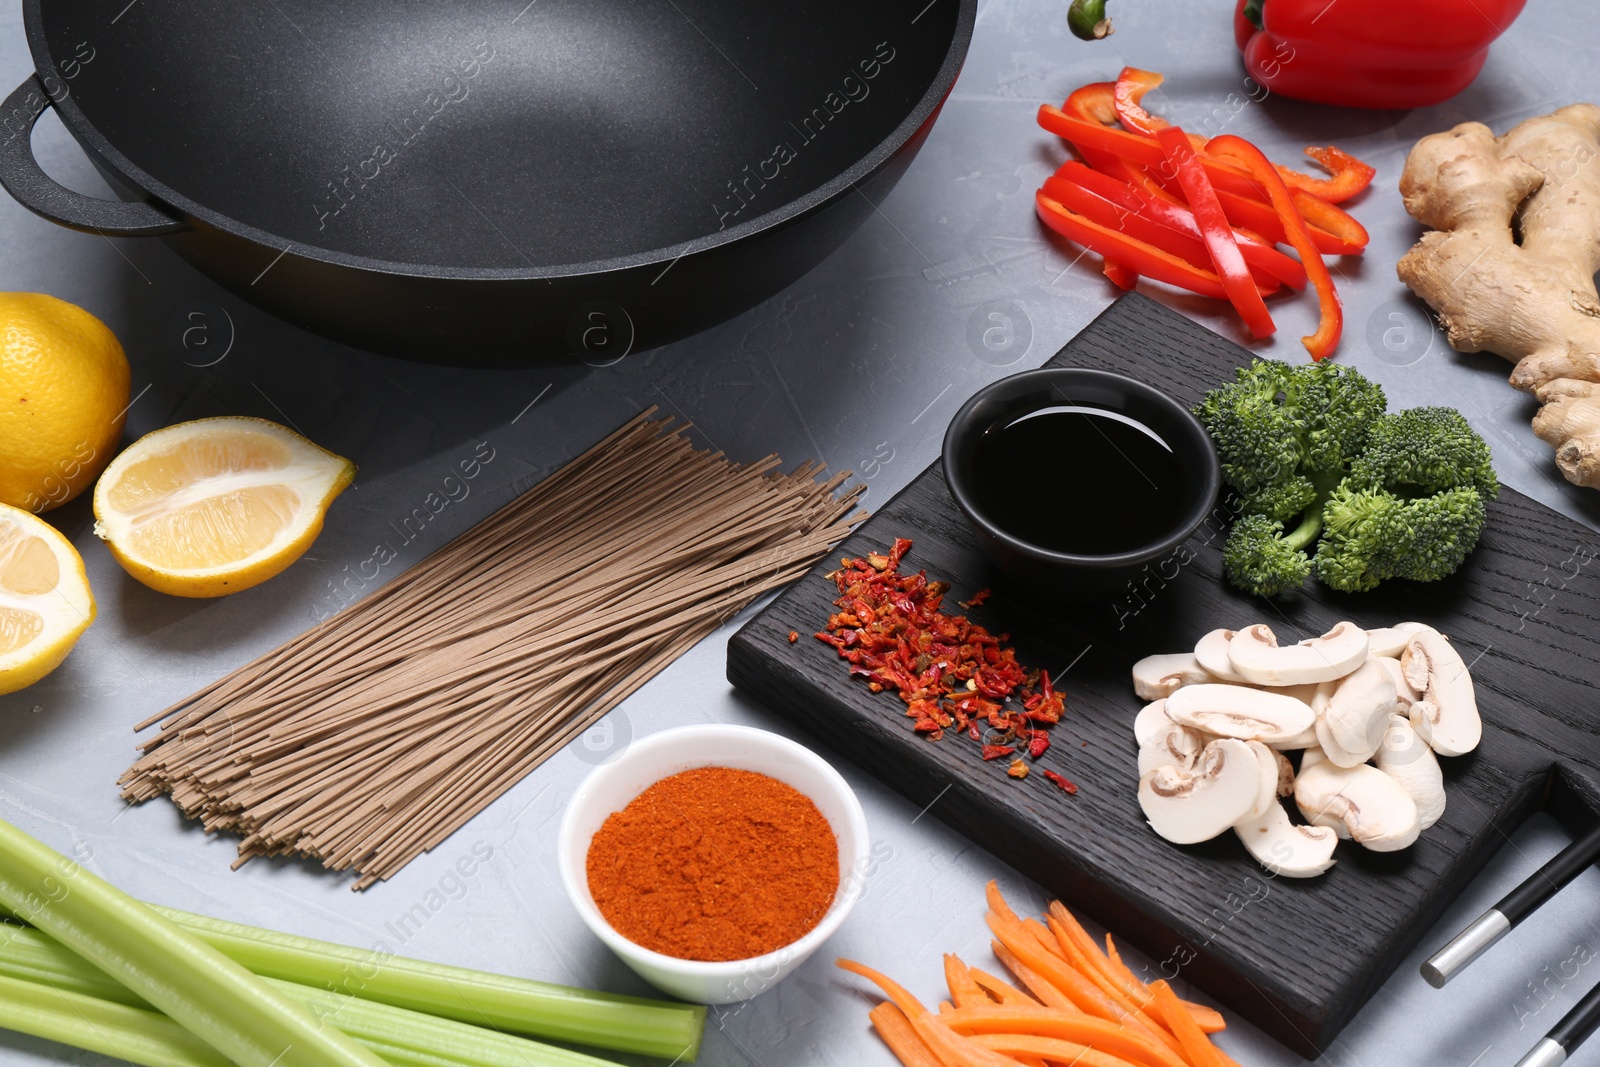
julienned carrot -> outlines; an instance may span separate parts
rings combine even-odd
[[[945,954],[944,959],[946,980],[956,1007],[985,1007],[994,1006],[996,1002],[976,982],[969,968],[955,954]],[[1014,1058],[1024,1067],[1046,1067],[1044,1061],[1033,1055],[1019,1055]],[[946,1004],[940,1003],[940,1015],[945,1014]]]
[[[1032,997],[996,976],[977,968],[969,968],[970,972],[975,982],[1000,1004],[1014,1006],[1019,1005],[1035,1007],[1040,1006]]]
[[[951,996],[931,1013],[901,985],[863,964],[841,959],[836,965],[875,983],[892,1001],[872,1010],[871,1021],[905,1067],[1134,1067],[1240,1067],[1206,1037],[1206,1024],[1220,1030],[1223,1020],[1211,1009],[1179,999],[1166,981],[1142,984],[1122,960],[1109,935],[1104,953],[1067,909],[1057,902],[1048,909],[1047,925],[1015,915],[993,881],[985,889],[990,907],[985,919],[998,940],[991,942],[999,959],[1044,1005],[1004,980],[969,966],[954,954],[944,956],[945,977]]]
[[[1044,1006],[1081,1014],[1081,1010],[1054,985],[1050,981],[1016,957],[1002,942],[995,940],[992,944],[992,949],[1001,961]]]
[[[860,963],[842,958],[836,960],[836,966],[872,981],[904,1012],[920,1038],[947,1067],[1015,1067],[1015,1061],[965,1041],[938,1017],[932,1014],[911,994],[892,979]],[[988,1009],[960,1009],[950,1014],[957,1015],[964,1011],[984,1011]]]
[[[1148,992],[1142,983],[1135,981],[1130,984],[1131,972],[1126,975],[1119,973],[1093,939],[1065,906],[1058,901],[1050,905],[1049,914],[1054,923],[1052,927],[1060,938],[1070,941],[1095,970],[1125,992],[1129,992],[1130,986],[1142,993]]]
[[[1152,994],[1144,982],[1140,981],[1115,953],[1111,935],[1107,933],[1107,949],[1103,951],[1067,908],[1056,900],[1049,907],[1050,928],[1060,941],[1064,950],[1071,944],[1077,950],[1077,954],[1088,966],[1081,967],[1112,995],[1136,1005],[1145,1017],[1163,1026],[1150,1009]],[[1225,1028],[1225,1020],[1214,1009],[1180,999],[1181,1003],[1204,1032],[1211,1033]]]
[[[943,1063],[928,1047],[917,1034],[904,1012],[892,1002],[884,1001],[869,1011],[869,1018],[880,1037],[905,1067],[944,1067]]]
[[[1128,968],[1112,961],[1068,910],[1058,901],[1051,904],[1049,910],[1050,928],[1062,942],[1063,948],[1070,944],[1075,947],[1086,964],[1086,970],[1112,995],[1136,1007],[1146,1019],[1157,1025],[1163,1025],[1150,1008],[1151,995],[1146,985],[1135,977]],[[1204,1009],[1220,1023],[1221,1018],[1209,1009]]]
[[[1052,983],[1083,1012],[1118,1025],[1124,1026],[1176,1052],[1181,1048],[1172,1034],[1147,1022],[1136,1012],[1131,1013],[1045,945],[1018,919],[1005,902],[994,882],[990,882],[986,892],[991,911],[985,917],[994,935],[1026,964]]]
[[[1085,1015],[1073,1015],[1052,1009],[997,1006],[991,1008],[957,1009],[939,1020],[957,1034],[1029,1034],[1058,1038],[1094,1047],[1147,1067],[1190,1067],[1185,1058],[1129,1026]]]
[[[1223,1061],[1210,1041],[1179,1002],[1175,994],[1165,980],[1159,979],[1150,985],[1156,1008],[1177,1035],[1190,1061],[1197,1067],[1224,1067]]]
[[[1157,1029],[1168,1029],[1160,1017],[1149,1008],[1149,993],[1141,987],[1136,990],[1124,989],[1121,983],[1114,982],[1098,969],[1092,956],[1085,954],[1079,946],[1072,942],[1070,935],[1058,920],[1052,915],[1049,919],[1049,927],[1064,951],[1077,959],[1076,966],[1130,1014],[1139,1016],[1151,1027]]]
[[[1226,1028],[1226,1021],[1219,1011],[1206,1005],[1186,1000],[1180,1000],[1203,1031],[1210,1034],[1222,1031]],[[1113,969],[1128,982],[1147,988],[1133,973],[1121,958],[1111,934],[1107,932],[1105,936],[1106,944],[1106,956]]]
[[[1013,954],[1055,986],[1083,1013],[1115,1024],[1126,1018],[1126,1014],[1099,989],[1058,958],[1044,950],[1033,937],[1014,919],[1010,922],[991,911],[986,917],[992,932]]]
[[[975,1035],[972,1040],[991,1050],[1013,1056],[1031,1053],[1045,1057],[1055,1063],[1069,1063],[1076,1067],[1130,1067],[1129,1061],[1089,1046],[1054,1038],[1020,1034]]]

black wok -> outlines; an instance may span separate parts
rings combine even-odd
[[[23,0],[26,31],[37,70],[0,110],[0,183],[27,208],[66,227],[112,236],[158,236],[206,274],[253,303],[315,332],[362,347],[441,362],[490,363],[658,344],[713,324],[776,292],[817,264],[874,210],[866,192],[879,199],[909,163],[954,81],[970,39],[976,0],[834,0],[774,5],[737,0],[514,0],[484,3],[380,0]],[[38,168],[28,140],[33,122],[51,105],[124,201],[99,200],[61,188]]]

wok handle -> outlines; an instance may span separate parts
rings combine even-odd
[[[65,188],[45,173],[33,154],[30,134],[37,120],[52,103],[51,95],[36,74],[20,85],[0,107],[0,185],[23,206],[47,220],[75,230],[122,237],[148,236],[177,232],[188,226],[145,201],[126,202],[100,199]]]

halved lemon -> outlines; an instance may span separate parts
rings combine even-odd
[[[159,591],[185,597],[218,597],[250,588],[282,572],[308,549],[322,529],[327,507],[352,480],[356,466],[279,424],[250,417],[220,417],[182,423],[149,433],[122,452],[106,469],[94,489],[95,530],[130,576]]]
[[[71,543],[53,527],[19,508],[0,504],[0,694],[11,693],[37,682],[60,664],[95,617],[96,609],[81,558]]]

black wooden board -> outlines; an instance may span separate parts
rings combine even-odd
[[[1325,1049],[1522,819],[1544,807],[1574,831],[1600,816],[1600,534],[1508,489],[1492,506],[1480,546],[1460,572],[1439,584],[1392,583],[1369,594],[1339,594],[1318,586],[1270,601],[1241,595],[1220,580],[1221,522],[1204,525],[1181,551],[1113,599],[1042,609],[1020,601],[998,584],[934,463],[847,540],[833,556],[859,556],[904,536],[915,540],[907,565],[954,584],[950,604],[992,584],[996,594],[968,614],[996,632],[1009,631],[1022,663],[1050,669],[1066,693],[1068,713],[1043,764],[1082,786],[1071,798],[1036,774],[1019,783],[980,759],[976,743],[953,735],[934,743],[913,734],[897,696],[870,693],[828,646],[812,638],[833,609],[832,557],[796,583],[734,635],[729,645],[728,678],[898,790],[971,839],[1138,946],[1169,976],[1176,972],[1309,1059]],[[1274,879],[1253,862],[1231,833],[1202,846],[1174,847],[1148,829],[1137,803],[1136,747],[1129,726],[1141,703],[1132,692],[1128,669],[1143,654],[1187,650],[1210,628],[1268,622],[1285,642],[1320,633],[1345,617],[1371,627],[1417,618],[1447,633],[1470,664],[1485,722],[1484,742],[1469,756],[1443,760],[1449,802],[1444,818],[1404,853],[1378,854],[1341,842],[1335,868],[1315,880]],[[1130,293],[1102,314],[1047,364],[1114,369],[1150,381],[1190,404],[1252,357],[1249,352],[1143,297]]]

